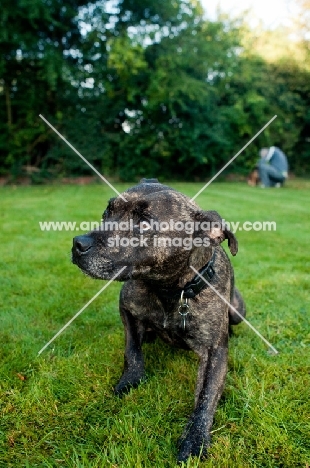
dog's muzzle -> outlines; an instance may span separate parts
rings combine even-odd
[[[115,274],[123,265],[114,267],[112,260],[98,253],[98,245],[96,245],[96,239],[87,234],[85,235],[77,236],[73,238],[72,255],[72,263],[76,265],[87,275],[96,279],[111,279],[111,275]],[[124,275],[120,275],[118,280],[122,279],[124,281],[129,278],[127,273],[126,278]]]

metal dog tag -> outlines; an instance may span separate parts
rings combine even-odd
[[[179,313],[182,317],[183,321],[183,328],[185,331],[186,327],[186,316],[188,315],[189,311],[189,307],[187,303],[186,304],[180,305],[179,308]]]
[[[180,300],[180,304],[178,309],[179,313],[182,317],[183,325],[183,330],[187,329],[186,328],[186,316],[188,315],[189,311],[188,299],[186,298],[184,301],[183,297],[184,291],[182,291]]]

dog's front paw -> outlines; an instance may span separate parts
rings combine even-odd
[[[135,388],[136,387],[144,380],[145,380],[145,375],[139,373],[125,372],[122,376],[120,380],[114,389],[114,394],[118,396],[121,396],[129,392],[131,388]]]
[[[196,430],[192,427],[190,431],[185,435],[187,436],[182,436],[179,442],[179,450],[177,458],[178,463],[186,462],[190,456],[204,458],[207,456],[207,450],[210,445],[210,436],[203,434],[198,430]]]

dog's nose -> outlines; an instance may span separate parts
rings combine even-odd
[[[93,245],[93,241],[92,237],[86,235],[84,236],[76,236],[73,240],[73,247],[77,252],[78,253],[82,254],[87,252]]]

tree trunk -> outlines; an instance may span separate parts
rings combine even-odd
[[[5,83],[4,82],[5,97],[6,101],[7,115],[7,124],[10,129],[12,125],[12,109],[10,93],[10,87]]]

